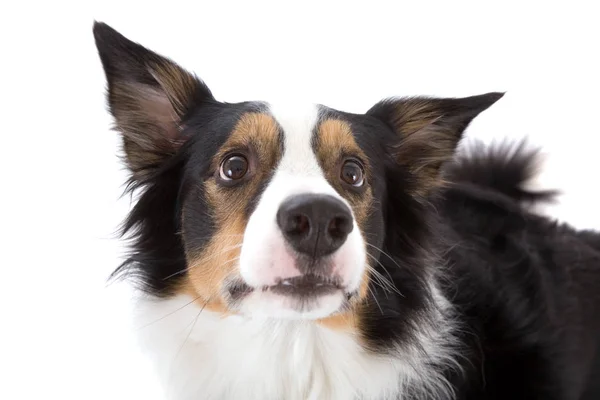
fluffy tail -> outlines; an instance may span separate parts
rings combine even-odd
[[[526,141],[514,142],[505,141],[488,145],[480,141],[475,141],[465,146],[452,163],[446,167],[447,179],[453,182],[467,182],[481,187],[485,187],[502,193],[519,202],[532,203],[553,201],[560,192],[553,190],[538,190],[527,188],[537,176],[540,162],[540,151],[536,148],[528,148]]]

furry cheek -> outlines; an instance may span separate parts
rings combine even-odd
[[[196,256],[188,256],[188,273],[187,278],[188,284],[186,289],[202,306],[213,311],[227,312],[228,308],[223,292],[223,288],[226,281],[238,275],[237,268],[241,248],[244,224],[242,220],[238,217],[223,225],[215,234],[204,250]]]

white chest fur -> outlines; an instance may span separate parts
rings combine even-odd
[[[169,300],[146,300],[140,304],[137,322],[145,326],[137,331],[145,350],[154,360],[158,373],[169,399],[184,400],[217,399],[273,400],[340,399],[396,399],[407,393],[426,389],[430,394],[440,391],[442,382],[428,382],[419,366],[426,360],[412,351],[399,350],[395,356],[382,357],[365,351],[351,333],[334,330],[306,321],[256,320],[238,316],[223,317],[206,310],[202,311],[189,297],[180,296]]]

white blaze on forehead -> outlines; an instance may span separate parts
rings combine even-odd
[[[319,111],[317,105],[304,103],[280,103],[269,106],[269,111],[282,129],[284,146],[283,155],[268,187],[262,197],[264,202],[276,202],[277,206],[286,198],[292,195],[302,193],[319,193],[333,195],[349,205],[335,190],[328,182],[316,156],[312,143],[319,123]]]
[[[284,172],[290,174],[306,176],[323,176],[322,172],[312,146],[312,140],[318,121],[318,110],[317,106],[310,104],[299,105],[293,104],[270,105],[271,114],[280,125],[284,134],[284,154],[277,168],[277,172]]]

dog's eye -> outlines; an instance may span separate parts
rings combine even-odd
[[[349,160],[343,163],[341,171],[341,179],[346,183],[355,187],[361,187],[364,183],[364,172],[362,167],[357,161],[353,160]]]
[[[220,176],[222,179],[227,181],[238,180],[244,177],[248,170],[248,161],[244,156],[235,154],[237,155],[232,155],[225,158],[221,164],[220,171]]]

